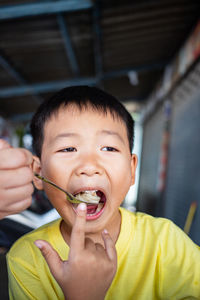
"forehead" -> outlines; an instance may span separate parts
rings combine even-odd
[[[121,131],[127,135],[127,131],[125,123],[116,112],[111,112],[108,110],[98,109],[89,105],[87,105],[82,107],[72,104],[66,106],[62,106],[55,112],[51,115],[49,119],[45,122],[44,131],[44,138],[49,131],[54,132],[60,131],[68,129],[78,130],[82,130],[84,127],[88,127],[88,123],[91,127],[91,131],[95,128],[111,127],[117,131]]]

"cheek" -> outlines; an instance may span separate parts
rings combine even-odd
[[[62,182],[64,179],[64,174],[66,173],[66,169],[64,164],[57,160],[53,159],[49,159],[48,161],[46,160],[42,165],[42,172],[44,176],[58,184],[58,185],[63,183]]]
[[[121,183],[125,181],[129,181],[129,180],[131,177],[131,163],[129,161],[125,160],[120,161],[120,159],[118,162],[113,165],[112,170],[113,174],[116,174],[116,178],[118,178],[118,180],[124,180]]]
[[[57,204],[59,206],[60,203],[64,201],[63,196],[65,196],[60,193],[62,192],[57,191],[56,188],[52,187],[51,185],[45,184],[44,189],[46,195],[49,200],[54,207],[56,207]]]
[[[119,195],[124,196],[126,195],[129,189],[132,184],[132,179],[131,164],[127,162],[123,162],[123,163],[120,164],[120,163],[116,166],[112,170],[113,177],[115,181],[114,183],[116,188],[116,191]]]
[[[69,211],[69,207],[71,207],[71,203],[70,205],[69,202],[68,202],[64,193],[60,192],[55,189],[56,190],[51,189],[47,187],[45,191],[46,194],[49,200],[54,207],[58,212],[61,215],[65,214]]]

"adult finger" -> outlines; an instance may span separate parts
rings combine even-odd
[[[9,205],[7,202],[5,206],[1,205],[3,203],[0,203],[0,220],[1,219],[8,215],[16,214],[24,210],[30,206],[32,201],[32,197],[30,197],[19,201],[10,203]]]
[[[74,225],[72,231],[70,243],[70,253],[73,249],[73,253],[82,251],[85,247],[85,230],[86,218],[86,214],[87,208],[85,203],[80,203],[82,204],[79,204],[76,210],[76,217]]]
[[[4,188],[5,189],[17,187],[25,185],[33,181],[33,174],[32,169],[28,166],[23,166],[23,167],[15,169],[0,170],[0,188]]]
[[[61,278],[62,278],[62,270],[63,262],[58,254],[52,247],[49,243],[43,240],[37,240],[33,243],[39,248],[47,263],[51,272],[57,281]]]
[[[115,245],[107,230],[105,230],[102,232],[102,236],[103,238],[106,251],[109,258],[111,260],[115,262],[117,262],[117,254],[116,250]]]
[[[23,166],[31,165],[32,161],[33,161],[33,157],[31,153],[31,152],[26,149],[20,148],[3,148],[5,149],[0,149],[0,158],[1,156],[0,163],[0,169],[15,169],[20,167]]]
[[[6,199],[6,203],[15,202],[19,201],[22,199],[24,199],[31,196],[32,195],[34,190],[32,182],[22,186],[6,189],[1,189],[0,192],[0,198],[2,199]]]

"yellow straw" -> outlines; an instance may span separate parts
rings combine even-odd
[[[196,210],[197,206],[197,202],[192,202],[190,206],[189,210],[185,224],[184,228],[184,232],[187,234],[189,234],[191,226]]]

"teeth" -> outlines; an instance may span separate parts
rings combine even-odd
[[[77,194],[76,195],[75,197],[79,200],[85,202],[94,204],[98,204],[100,200],[100,199],[99,195],[98,197],[96,193],[97,191],[95,190],[91,190],[87,191],[81,192]]]

